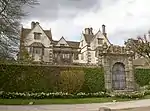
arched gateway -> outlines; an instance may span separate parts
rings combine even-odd
[[[126,86],[126,82],[125,71],[125,65],[122,63],[118,63],[120,62],[116,63],[113,65],[112,72],[112,89],[117,90],[124,90]]]
[[[103,44],[103,46],[99,46],[97,49],[98,57],[98,64],[103,66],[104,67],[105,75],[105,87],[106,89],[111,91],[115,90],[119,90],[132,91],[135,89],[134,75],[133,70],[133,58],[134,54],[129,48],[125,47],[110,45],[109,47],[107,44]]]

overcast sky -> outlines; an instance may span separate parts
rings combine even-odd
[[[127,41],[127,38],[136,38],[136,36],[141,35],[142,35],[147,32],[150,28],[150,0],[39,0],[40,4],[40,5],[33,7],[35,8],[30,8],[26,9],[26,12],[28,12],[28,16],[23,19],[22,24],[26,27],[30,27],[31,20],[32,21],[36,21],[40,22],[40,25],[45,29],[50,29],[51,27],[53,38],[53,39],[57,40],[61,38],[61,36],[63,36],[68,40],[74,40],[79,41],[81,36],[81,34],[85,27],[93,27],[94,31],[95,32],[101,29],[101,25],[104,24],[106,25],[106,32],[107,30],[109,40],[114,44],[123,44],[126,39]]]

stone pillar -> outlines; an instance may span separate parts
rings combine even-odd
[[[105,55],[104,60],[104,64],[103,62],[104,66],[104,72],[105,84],[105,88],[110,91],[112,90],[112,80],[111,67],[109,63],[109,61],[106,57]]]
[[[53,64],[53,46],[51,46],[49,50],[49,63],[52,64]]]
[[[99,66],[102,66],[103,65],[102,62],[103,57],[100,51],[98,49],[97,54],[98,52],[97,57],[98,55],[97,59],[98,57],[97,61],[97,65]]]
[[[126,80],[127,90],[131,91],[135,89],[135,88],[134,84],[135,86],[134,81],[135,83],[134,78],[133,64],[133,60],[131,56],[129,56],[128,58],[128,62],[127,66],[128,64],[127,69],[128,67],[126,74]]]

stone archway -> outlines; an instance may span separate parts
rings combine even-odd
[[[123,63],[119,62],[118,62],[114,64],[112,68],[112,89],[115,90],[124,90],[126,87],[126,82],[125,69],[125,65]]]
[[[127,47],[116,46],[112,45],[108,46],[109,45],[105,44],[104,45],[97,48],[98,54],[98,64],[99,66],[103,66],[104,68],[105,76],[104,74],[105,80],[105,88],[110,91],[119,90],[130,91],[134,91],[135,89],[134,73],[133,68],[133,59],[134,53]]]

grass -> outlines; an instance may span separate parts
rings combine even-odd
[[[115,98],[110,97],[108,98],[86,98],[70,99],[0,99],[0,105],[28,105],[30,102],[34,102],[35,105],[39,105],[54,104],[80,104],[93,103],[97,103],[112,102],[114,100],[118,101],[116,102],[124,101],[128,101],[133,100],[135,99],[131,99],[127,98],[129,99]],[[150,99],[150,95],[148,95],[143,98],[144,99]]]
[[[30,101],[31,102],[34,102],[35,105],[48,104],[78,104],[93,103],[99,103],[108,102],[112,102],[113,100],[122,101],[127,101],[132,99],[128,99],[112,98],[82,98],[80,99],[0,99],[0,105],[28,105]]]
[[[146,99],[150,99],[150,95],[147,95],[143,98]]]

